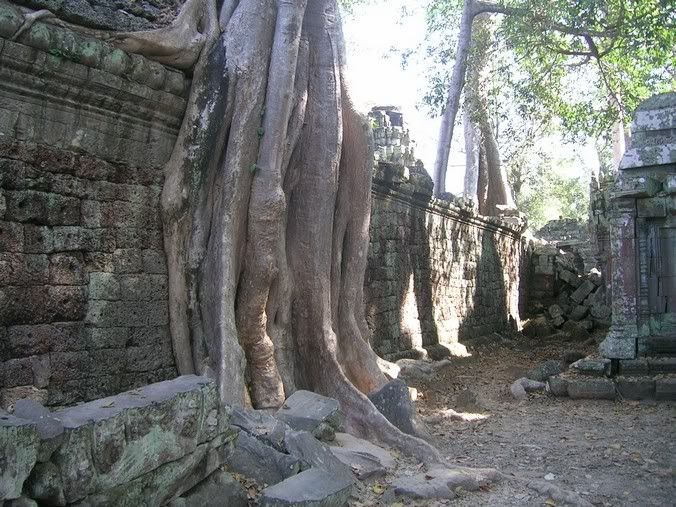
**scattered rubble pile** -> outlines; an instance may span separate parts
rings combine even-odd
[[[216,506],[243,507],[249,505],[338,507],[346,504],[351,496],[369,492],[389,502],[399,498],[454,498],[456,487],[474,491],[499,478],[496,471],[441,466],[402,470],[403,457],[341,431],[344,417],[338,401],[307,391],[296,391],[274,415],[266,411],[233,409],[220,405],[214,383],[203,377],[187,375],[91,402],[52,411],[29,399],[18,400],[12,413],[0,412],[0,503],[6,507],[46,505],[79,505]],[[411,405],[401,405],[401,382],[386,384],[377,395],[400,404],[399,415]]]
[[[589,332],[596,328],[606,328],[610,325],[611,309],[606,303],[606,293],[600,272],[594,269],[582,274],[575,266],[573,255],[548,244],[536,246],[532,254],[533,280],[531,291],[531,311],[538,316],[529,320],[524,327],[523,333],[527,336],[543,338],[553,334],[560,330],[568,334],[571,339],[580,340],[589,338]]]

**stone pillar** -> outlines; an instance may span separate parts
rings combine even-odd
[[[638,329],[637,325],[638,309],[637,241],[636,234],[636,200],[632,197],[622,197],[615,200],[613,208],[613,216],[610,221],[610,244],[612,263],[611,269],[612,285],[612,323],[608,335],[599,347],[599,351],[604,357],[616,359],[632,359],[636,357]]]

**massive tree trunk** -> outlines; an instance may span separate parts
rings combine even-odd
[[[306,388],[340,400],[351,432],[396,447],[429,463],[442,460],[437,451],[426,442],[401,432],[384,418],[365,395],[388,382],[371,347],[363,308],[363,283],[367,257],[373,151],[368,123],[356,113],[348,97],[344,73],[343,37],[335,0],[227,0],[219,9],[214,0],[189,0],[184,7],[192,12],[190,22],[197,32],[189,35],[192,44],[178,45],[182,63],[197,53],[186,117],[167,168],[162,198],[165,245],[169,265],[170,325],[179,373],[207,374],[217,380],[223,403],[270,409],[278,407],[295,389]],[[157,43],[152,33],[124,34],[123,44],[157,55]]]
[[[468,66],[468,59],[472,43],[473,32],[472,28],[475,19],[478,15],[486,13],[514,13],[514,9],[490,2],[479,0],[464,0],[455,55],[455,60],[450,80],[447,87],[447,97],[442,116],[433,176],[434,186],[434,195],[439,196],[445,192],[446,176],[455,123],[460,105],[460,100],[466,77]]]
[[[501,164],[498,146],[487,106],[488,100],[488,89],[490,77],[489,52],[492,39],[491,21],[487,14],[482,14],[475,20],[472,30],[472,44],[471,53],[468,59],[467,82],[465,89],[465,98],[463,119],[464,123],[466,154],[465,195],[476,202],[479,213],[483,215],[498,215],[501,211],[497,206],[515,207],[505,170]]]

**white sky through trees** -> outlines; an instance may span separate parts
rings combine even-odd
[[[399,107],[404,115],[405,126],[410,130],[412,139],[416,142],[415,149],[416,157],[423,161],[428,172],[433,169],[440,118],[430,118],[428,109],[420,104],[427,87],[425,66],[430,64],[413,55],[405,69],[401,65],[401,51],[418,47],[425,37],[425,0],[374,0],[365,4],[357,5],[351,14],[345,15],[343,20],[347,49],[348,72],[353,99],[359,111],[366,112],[373,106],[394,105]],[[587,176],[598,167],[598,160],[592,142],[584,146],[564,145],[558,137],[543,139],[540,143],[543,150],[549,152],[553,159],[558,159],[554,165],[562,176]],[[461,124],[455,130],[447,178],[447,190],[458,195],[462,190],[465,162],[463,134]]]

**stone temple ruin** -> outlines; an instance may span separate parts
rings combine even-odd
[[[22,17],[15,4],[0,0],[0,458],[0,505],[68,505],[205,505],[216,490],[227,506],[247,505],[247,494],[232,472],[263,483],[260,505],[290,505],[297,497],[340,505],[348,498],[355,479],[379,475],[393,465],[390,453],[340,432],[342,416],[336,401],[298,390],[275,415],[220,406],[214,385],[203,377],[177,375],[168,326],[167,272],[159,207],[164,165],[171,152],[185,109],[191,80],[184,73],[65,28],[38,21],[14,41]],[[559,255],[564,246],[535,251],[522,217],[481,217],[464,198],[433,199],[432,181],[416,157],[401,113],[392,107],[375,108],[371,114],[377,153],[374,169],[370,239],[365,286],[366,311],[374,350],[387,360],[465,355],[466,345],[483,336],[516,331],[535,301],[559,306],[562,313],[539,324],[572,332],[610,325],[610,334],[600,348],[604,356],[579,362],[575,379],[570,372],[553,380],[552,391],[574,395],[578,377],[592,384],[582,395],[614,395],[623,386],[611,375],[633,371],[648,375],[674,367],[672,362],[644,358],[655,353],[673,353],[676,333],[674,216],[676,189],[676,107],[673,94],[647,101],[635,115],[633,148],[626,154],[617,183],[603,191],[608,197],[597,216],[610,226],[607,244],[598,226],[600,275],[589,274],[589,258],[578,265]],[[119,30],[153,27],[153,13],[121,15],[98,1],[94,10],[73,13],[65,2],[55,14],[71,21]],[[674,398],[674,385],[648,376],[648,395]],[[471,490],[480,484],[459,473],[443,479]]]

